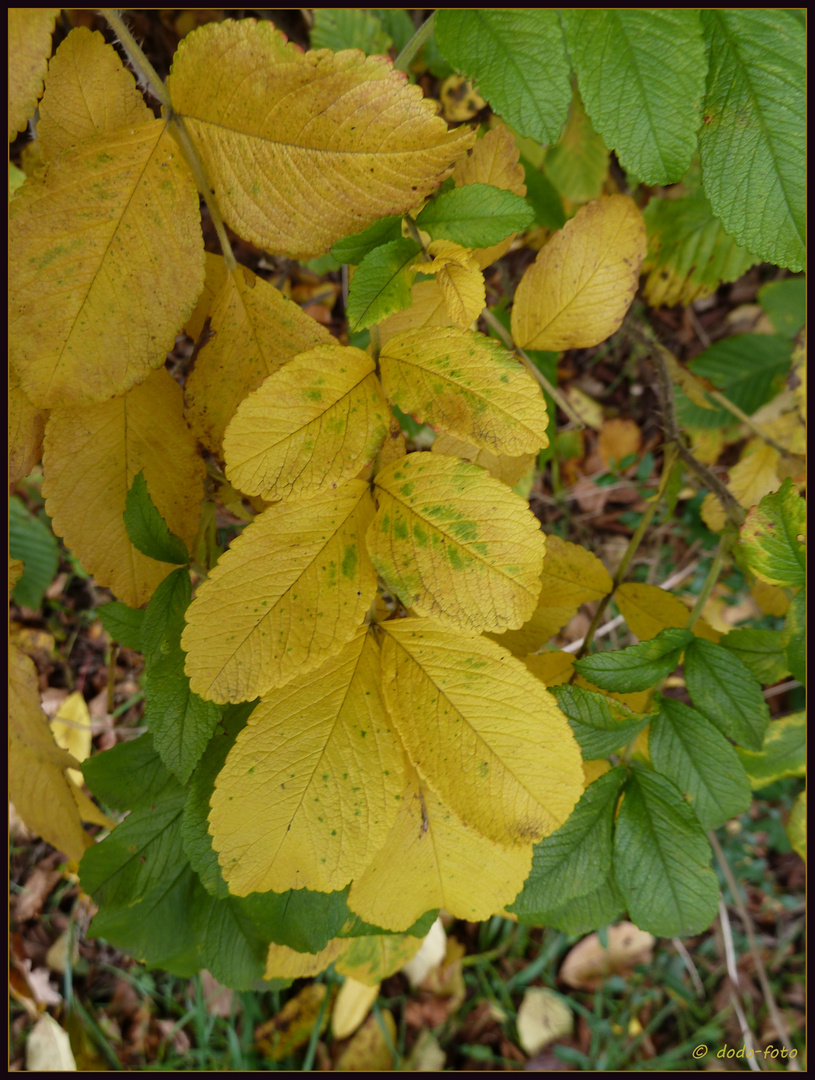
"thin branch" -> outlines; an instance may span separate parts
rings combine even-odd
[[[433,30],[435,21],[435,10],[417,30],[399,53],[394,61],[394,69],[407,72],[416,56],[430,36]]]
[[[732,542],[732,537],[726,529],[721,537],[707,576],[687,621],[685,625],[686,630],[692,630],[702,613],[704,607],[723,570],[726,561],[726,557]]]
[[[172,105],[169,93],[161,79],[127,27],[118,10],[114,9],[99,9],[117,36],[139,78],[149,89],[152,94],[168,111],[172,113]]]
[[[757,436],[783,456],[788,456],[790,452],[766,432],[763,428],[718,390],[708,390],[706,394],[737,418]]]
[[[737,1015],[745,1048],[752,1051],[747,1058],[750,1068],[754,1071],[761,1071],[756,1056],[752,1033],[749,1027],[740,999],[740,985],[731,928],[726,906],[720,896],[719,901],[719,918],[722,935],[727,973],[731,984],[730,991],[731,1000]]]

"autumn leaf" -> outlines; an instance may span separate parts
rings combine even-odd
[[[201,27],[181,40],[167,83],[175,110],[184,117],[226,221],[240,236],[272,252],[303,259],[327,251],[339,239],[358,232],[383,216],[407,212],[435,189],[474,140],[474,133],[464,128],[449,133],[443,120],[435,115],[435,103],[423,99],[420,88],[408,84],[406,76],[381,57],[366,57],[356,50],[302,52],[268,21],[230,20]]]
[[[690,615],[690,609],[685,606],[679,597],[656,586],[631,582],[619,586],[615,593],[615,600],[630,630],[642,641],[650,640],[663,630],[669,628],[684,628]],[[722,635],[701,618],[694,624],[694,634],[716,644]]]
[[[388,398],[403,412],[499,455],[517,455],[534,452],[548,445],[546,404],[539,388],[525,369],[496,341],[478,333],[451,328],[439,328],[432,331],[422,329],[391,337],[381,350],[379,361],[383,385]]]
[[[360,349],[336,345],[322,345],[298,355],[266,380],[240,404],[224,435],[227,478],[240,490],[271,502],[291,496],[308,497],[351,479],[380,448],[387,433],[389,410],[371,357]]]
[[[441,907],[458,918],[474,921],[485,919],[514,900],[531,868],[532,846],[507,847],[486,838],[460,820],[420,778],[410,763],[406,762],[407,780],[398,803],[398,815],[387,839],[363,873],[354,880],[348,898],[349,907],[367,922],[396,931],[405,931],[426,911]]]
[[[17,133],[24,130],[29,119],[34,114],[47,69],[56,17],[62,9],[8,8],[8,138],[11,143]]]
[[[416,269],[420,269],[422,273],[435,275],[444,300],[448,316],[456,326],[467,327],[476,319],[484,308],[486,301],[484,279],[480,269],[470,250],[450,240],[437,240],[428,245],[427,251],[433,261],[416,263]]]
[[[204,467],[182,414],[182,391],[166,369],[161,369],[127,394],[104,403],[83,407],[56,407],[49,414],[44,441],[42,491],[54,531],[99,583],[110,588],[122,602],[136,608],[146,601],[174,566],[146,557],[130,542],[123,518],[127,494],[136,475],[143,470],[151,498],[170,529],[190,547],[195,538],[203,493]]]
[[[210,827],[226,881],[234,895],[304,888],[327,892],[343,888],[364,869],[384,841],[396,813],[403,752],[381,699],[379,645],[364,627],[346,646],[313,674],[302,676],[260,701],[239,736],[216,780],[211,802]]]
[[[730,469],[727,486],[740,505],[746,509],[758,504],[764,496],[777,490],[782,483],[778,473],[781,457],[777,450],[760,439],[753,439],[746,446],[739,462]],[[725,527],[727,518],[719,498],[710,491],[703,501],[700,513],[703,520],[711,531],[718,532]]]
[[[514,341],[522,348],[557,351],[565,349],[590,347],[603,341],[619,328],[635,294],[640,266],[646,252],[646,236],[642,214],[629,196],[613,195],[598,199],[580,208],[575,216],[550,240],[524,275],[516,291],[512,310],[511,329]]]
[[[337,972],[368,985],[378,983],[402,968],[418,951],[422,943],[422,938],[407,934],[379,935],[375,934],[361,936],[349,939],[346,947],[338,957],[335,963]]]
[[[390,338],[422,327],[448,327],[452,325],[452,320],[448,314],[444,296],[438,282],[435,278],[414,284],[411,289],[411,305],[404,310],[396,312],[382,321],[379,327],[381,343],[384,345]]]
[[[8,405],[8,481],[10,486],[27,476],[41,457],[44,428],[47,414],[35,407],[25,395],[15,367],[12,363],[9,367]]]
[[[262,695],[317,667],[339,651],[354,636],[376,592],[376,573],[361,542],[374,511],[367,483],[353,479],[337,491],[329,491],[307,500],[277,504],[260,513],[233,542],[199,590],[187,614],[187,625],[180,643],[187,654],[186,669],[192,690],[208,700],[241,702]]]
[[[509,846],[523,846],[557,829],[567,818],[583,789],[579,750],[565,718],[539,681],[516,659],[487,638],[465,635],[430,619],[407,619],[385,622],[382,661],[385,699],[401,738],[419,774],[466,825],[495,842]]]
[[[375,567],[404,603],[421,615],[429,615],[472,630],[500,630],[521,625],[534,609],[540,587],[539,575],[544,553],[544,537],[527,503],[479,467],[438,454],[418,453],[394,462],[376,476],[378,512],[367,534],[368,549]]]
[[[447,456],[458,457],[484,468],[494,477],[510,487],[515,487],[531,470],[535,460],[535,455],[530,453],[517,456],[499,455],[448,434],[440,433],[434,441],[430,450]]]

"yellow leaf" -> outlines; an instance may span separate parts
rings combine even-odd
[[[10,346],[26,395],[39,408],[97,403],[126,392],[164,362],[201,289],[205,270],[197,191],[191,175],[163,120],[150,119],[139,124],[91,137],[45,165],[41,173],[27,180],[10,205]]]
[[[691,613],[680,598],[656,586],[637,583],[624,583],[615,592],[615,601],[629,628],[640,641],[650,640],[663,630],[669,628],[684,628]],[[694,634],[716,644],[722,635],[706,623],[704,619],[698,619],[694,627]]]
[[[366,867],[385,840],[397,811],[394,793],[401,787],[402,749],[382,702],[379,646],[364,626],[353,640],[313,674],[300,677],[260,702],[238,737],[216,782],[211,802],[210,829],[230,892],[238,895],[303,888],[326,892],[342,889]]]
[[[807,797],[806,788],[798,796],[790,814],[787,824],[787,832],[792,848],[800,857],[806,861],[807,807]]]
[[[609,761],[605,759],[583,761],[583,769],[585,785],[587,787],[598,778],[608,772],[612,767]]]
[[[554,534],[546,535],[546,551],[541,578],[541,588],[536,609],[526,623],[518,629],[514,629],[493,638],[517,656],[525,656],[537,650],[568,623],[583,603],[598,600],[611,591],[612,583],[610,576],[600,560],[592,553],[579,545],[564,541]]]
[[[8,452],[9,456],[8,479],[10,487],[27,476],[41,458],[44,427],[47,414],[36,408],[28,399],[23,390],[15,366],[10,363],[9,368],[8,406]]]
[[[196,535],[205,470],[193,438],[182,416],[182,390],[165,369],[161,369],[127,394],[104,403],[83,407],[59,407],[50,411],[44,441],[42,491],[53,528],[100,585],[109,587],[121,601],[136,608],[145,602],[174,567],[152,559],[138,551],[128,539],[123,517],[127,492],[139,472],[143,469],[150,496],[170,529],[190,546]]]
[[[519,1041],[524,1051],[531,1057],[537,1054],[550,1042],[571,1035],[574,1021],[572,1011],[559,994],[550,989],[538,987],[529,987],[524,993],[517,1015],[517,1026]]]
[[[44,161],[54,158],[64,150],[98,134],[112,134],[119,128],[134,127],[152,119],[152,115],[136,85],[133,75],[123,65],[115,49],[106,43],[102,34],[84,27],[77,27],[71,31],[59,47],[49,65],[43,98],[40,105],[37,135]]]
[[[573,671],[575,659],[574,654],[555,650],[523,657],[523,662],[529,671],[538,678],[548,687],[560,685],[569,681]]]
[[[184,327],[184,331],[194,342],[198,342],[207,320],[210,316],[214,303],[230,274],[223,256],[205,251],[205,275],[204,284],[195,306]],[[188,389],[190,380],[198,364],[197,356],[192,371],[188,376],[185,390]],[[247,268],[242,267],[244,275],[254,276]]]
[[[444,433],[440,433],[434,441],[431,451],[452,457],[458,457],[487,469],[491,475],[510,487],[515,487],[531,470],[535,461],[535,454],[524,454],[517,456],[497,455],[488,450]]]
[[[439,91],[439,95],[445,119],[452,122],[459,122],[472,119],[479,111],[485,107],[486,102],[464,76],[453,74],[445,79]]]
[[[404,931],[429,909],[441,908],[458,918],[474,921],[486,919],[515,899],[531,869],[532,845],[507,847],[486,838],[460,820],[419,777],[414,768],[406,761],[407,781],[401,793],[397,818],[384,845],[367,868],[352,884],[348,899],[349,908],[366,921],[391,930]]]
[[[579,750],[567,721],[541,683],[516,659],[485,637],[466,636],[431,619],[409,619],[386,622],[382,661],[385,698],[398,732],[418,773],[466,825],[499,844],[524,846],[554,831],[565,821],[583,790]]]
[[[74,758],[55,743],[40,705],[37,673],[32,660],[9,642],[9,795],[19,815],[31,829],[47,842],[73,860],[78,861],[92,841],[82,828],[78,811],[65,770],[77,764]]]
[[[546,245],[524,275],[516,291],[512,311],[511,328],[513,339],[522,348],[557,351],[592,346],[601,343],[619,328],[636,292],[639,269],[646,252],[646,232],[641,212],[629,196],[615,195],[598,199],[580,208],[575,216]]]
[[[324,1006],[324,1001],[330,990],[326,984],[313,983],[304,987],[293,997],[288,1000],[279,1014],[255,1030],[255,1040],[259,1050],[272,1061],[278,1061],[285,1057],[298,1047],[308,1041],[322,1013],[319,1031],[322,1032],[327,1024],[329,1012]]]
[[[452,326],[452,321],[448,315],[444,296],[436,279],[415,283],[411,289],[412,303],[410,307],[389,316],[380,323],[380,339],[383,346],[392,337],[416,329],[439,326]]]
[[[630,922],[621,922],[608,927],[603,942],[597,932],[585,937],[569,951],[560,969],[559,979],[567,985],[576,989],[593,990],[611,974],[629,970],[639,963],[650,963],[656,939],[647,931],[642,931]]]
[[[349,939],[331,939],[323,950],[315,954],[299,952],[285,945],[270,944],[264,978],[268,980],[275,979],[291,979],[311,977],[323,971],[332,964],[341,953],[347,949]]]
[[[635,421],[625,418],[612,418],[604,422],[598,439],[597,450],[606,468],[611,467],[612,462],[620,463],[624,458],[633,454],[638,454],[642,446],[642,433]]]
[[[764,615],[785,616],[790,606],[790,600],[785,590],[779,586],[771,585],[757,579],[750,585],[750,592]]]
[[[412,454],[391,464],[376,476],[378,512],[368,531],[367,544],[373,564],[402,601],[421,615],[430,615],[475,631],[519,627],[531,614],[539,595],[545,540],[527,503],[482,469],[460,460],[426,452]]]
[[[367,935],[348,939],[346,949],[337,957],[336,968],[338,973],[354,978],[368,985],[374,985],[401,969],[419,950],[424,938],[406,934],[394,934],[392,935]]]
[[[9,593],[10,595],[17,583],[20,579],[24,570],[24,563],[20,560],[13,558],[9,554]]]
[[[540,389],[526,370],[500,343],[481,334],[456,328],[418,329],[392,338],[382,347],[379,360],[383,385],[388,398],[403,412],[490,451],[495,455],[532,453],[548,445],[546,404]]]
[[[739,462],[730,469],[727,486],[742,507],[748,509],[758,504],[764,496],[778,490],[782,483],[777,471],[782,457],[774,448],[757,437],[748,443]],[[724,528],[727,519],[720,501],[711,491],[702,502],[701,517],[710,530],[717,533]]]
[[[220,454],[224,433],[239,404],[268,377],[298,354],[317,346],[333,344],[335,339],[319,324],[268,282],[241,265],[229,274],[221,257],[218,264],[212,266],[212,288],[221,280],[209,311],[200,316],[201,325],[209,313],[212,336],[201,348],[185,387],[185,398],[188,420],[196,434],[211,452]]]
[[[334,344],[318,346],[295,357],[268,378],[240,404],[223,437],[227,477],[237,489],[272,502],[292,496],[309,497],[350,480],[381,446],[388,429],[389,409],[376,375],[373,358],[359,349]]]
[[[633,712],[644,713],[649,706],[651,695],[651,690],[626,693],[612,692],[602,689],[577,674],[573,684],[601,694],[625,705]]]
[[[602,428],[604,423],[603,407],[594,399],[575,385],[569,384],[563,391],[564,395],[572,408],[586,425],[599,432]]]
[[[357,1030],[369,1013],[379,994],[380,982],[368,986],[348,976],[337,994],[331,1019],[332,1032],[334,1039],[341,1040],[347,1038]]]
[[[470,250],[448,240],[437,240],[429,245],[427,251],[433,258],[432,262],[415,264],[422,273],[435,275],[443,297],[448,316],[456,326],[466,328],[479,316],[486,303],[485,285],[483,275]]]
[[[56,17],[61,9],[8,8],[8,138],[11,143],[17,133],[24,130],[29,119],[34,114],[48,66]]]
[[[391,1010],[382,1008],[376,1016],[370,1016],[361,1028],[341,1051],[334,1066],[334,1071],[352,1071],[374,1073],[393,1070],[394,1066],[394,1048],[397,1042],[397,1026]]]
[[[367,483],[354,479],[342,487],[307,500],[281,503],[264,510],[236,539],[203,584],[188,611],[181,647],[187,652],[186,669],[193,691],[205,698],[219,702],[251,700],[321,665],[353,638],[376,592],[376,573],[361,542],[374,511]]]
[[[26,1071],[52,1073],[58,1071],[77,1071],[77,1065],[71,1047],[69,1035],[50,1014],[44,1013],[31,1028],[26,1041]]]
[[[703,429],[690,427],[685,430],[689,440],[692,453],[702,463],[710,465],[717,461],[726,444],[735,440],[727,438],[727,429],[719,428]],[[683,497],[691,498],[692,494]]]
[[[794,392],[804,424],[807,424],[807,375],[806,352],[806,327],[798,335],[793,353],[793,359],[792,372],[797,382]]]
[[[167,84],[175,108],[185,119],[226,221],[240,236],[273,253],[304,259],[327,251],[338,239],[359,232],[383,216],[407,212],[435,189],[474,140],[474,133],[462,127],[451,132],[430,101],[383,57],[365,56],[357,50],[302,52],[268,21],[228,20],[192,31],[179,45]]]
[[[51,730],[56,744],[66,750],[80,763],[90,755],[92,740],[90,715],[83,695],[79,692],[74,692],[63,701],[50,725]],[[71,768],[67,774],[73,782],[81,787],[84,782],[83,773]]]
[[[706,394],[704,385],[701,379],[684,366],[680,365],[672,353],[666,349],[660,349],[661,355],[665,362],[670,377],[683,391],[690,401],[704,409],[715,410],[717,406],[713,404]]]
[[[511,132],[502,122],[486,133],[482,139],[478,140],[469,155],[457,162],[452,174],[457,187],[475,183],[487,184],[523,197],[526,195],[525,173],[520,161],[520,150]],[[473,256],[482,270],[508,252],[516,235],[514,233],[489,248],[474,250]]]
[[[71,778],[69,782],[72,795],[76,803],[81,821],[99,825],[109,830],[116,827],[117,822],[103,813],[100,809],[77,783]],[[75,774],[77,770],[68,770],[69,774]]]

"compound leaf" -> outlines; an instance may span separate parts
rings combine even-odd
[[[579,674],[595,685],[607,690],[625,693],[646,690],[671,673],[678,665],[682,650],[693,638],[693,634],[688,630],[668,628],[662,631],[652,639],[623,649],[601,652],[576,661],[575,667]]]
[[[567,818],[583,789],[579,750],[566,721],[541,683],[517,660],[487,638],[464,635],[428,618],[386,622],[382,661],[385,699],[399,734],[418,773],[463,822],[492,841],[509,846],[524,846],[556,830]]]
[[[335,345],[322,345],[296,356],[242,401],[226,430],[224,441],[227,477],[237,489],[271,502],[292,496],[309,497],[352,479],[381,446],[388,429],[389,409],[376,375],[373,358],[356,348]]]
[[[699,136],[703,182],[715,214],[720,217],[726,230],[761,259],[799,272],[805,266],[805,148],[806,144],[805,69],[805,31],[788,12],[777,9],[721,9],[700,12],[710,57],[705,104],[705,122]]]
[[[641,213],[632,199],[622,194],[597,199],[580,208],[577,213],[546,245],[524,275],[515,294],[511,320],[512,338],[522,348],[553,351],[597,345],[619,328],[636,292],[640,265],[646,253],[645,227]]]
[[[498,455],[519,455],[533,452],[548,445],[546,404],[538,386],[526,371],[498,342],[479,333],[452,328],[438,328],[430,331],[422,329],[391,337],[382,348],[379,360],[383,385],[388,398],[403,412]]]
[[[551,691],[568,720],[586,761],[596,760],[607,756],[631,742],[647,724],[649,718],[635,714],[624,704],[610,698],[604,694],[575,685],[557,685],[552,687]]]
[[[34,114],[48,66],[56,17],[62,9],[8,8],[8,138],[11,143],[17,133],[24,130],[28,121]]]
[[[123,517],[128,492],[137,474],[143,471],[155,505],[172,532],[190,546],[195,538],[203,492],[204,466],[182,414],[182,391],[166,369],[161,369],[127,394],[107,402],[84,407],[61,407],[51,410],[46,427],[43,457],[43,493],[53,528],[100,585],[109,587],[124,603],[136,608],[147,600],[172,567],[142,554],[129,540]]]
[[[616,153],[623,168],[650,184],[666,184],[678,180],[687,168],[696,146],[707,61],[698,11],[690,9],[616,9],[612,10],[564,9],[562,17],[567,46],[578,76],[581,93],[594,128]]]
[[[355,479],[339,489],[306,500],[278,504],[263,511],[239,535],[200,588],[187,614],[187,625],[180,644],[187,653],[186,669],[193,691],[216,702],[240,702],[264,694],[321,665],[353,637],[376,592],[376,573],[361,543],[374,511],[367,483]]]
[[[686,649],[684,666],[687,689],[696,708],[714,724],[724,735],[749,749],[760,751],[769,720],[768,706],[762,694],[761,686],[738,656],[721,646],[695,637]]]
[[[384,844],[361,875],[354,880],[348,896],[349,907],[366,920],[394,931],[405,931],[426,910],[442,907],[457,918],[478,921],[503,908],[520,890],[530,869],[531,847],[508,847],[497,844],[465,824],[425,785],[406,759],[407,782],[399,797],[397,817]]]
[[[398,809],[392,789],[399,791],[403,749],[393,731],[381,697],[379,647],[372,634],[362,627],[355,638],[313,674],[298,678],[259,703],[240,733],[217,780],[211,801],[210,826],[223,873],[231,892],[244,897],[247,893],[306,888],[326,892],[341,889],[362,872],[386,838]]]
[[[426,452],[412,454],[391,463],[376,476],[377,514],[368,531],[367,542],[371,558],[380,574],[405,604],[421,615],[432,616],[475,631],[518,627],[530,616],[538,597],[545,542],[537,521],[526,502],[480,468],[460,460]]]
[[[764,685],[771,685],[789,676],[789,670],[782,640],[782,631],[744,627],[729,631],[721,640],[721,645],[728,649],[740,658],[758,681]]]
[[[327,251],[341,238],[358,232],[384,216],[407,212],[436,188],[475,139],[465,127],[451,132],[434,107],[389,61],[350,50],[335,54],[324,50],[303,53],[268,21],[229,20],[200,27],[181,40],[167,84],[175,110],[183,116],[227,223],[242,237],[271,252],[304,259]]]

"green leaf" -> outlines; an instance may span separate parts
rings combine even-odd
[[[710,59],[704,110],[705,120],[699,136],[704,186],[716,214],[720,217],[726,230],[763,260],[800,272],[805,266],[805,86],[805,31],[792,16],[779,9],[709,9],[700,12]]]
[[[761,749],[755,752],[736,747],[736,752],[748,777],[753,790],[758,790],[782,778],[806,776],[806,712],[798,712],[770,723]]]
[[[532,165],[522,155],[520,162],[524,169],[525,179],[527,190],[526,200],[532,208],[535,216],[535,224],[555,231],[565,225],[566,217],[560,195],[548,177]]]
[[[128,535],[131,541],[140,552],[158,561],[181,565],[186,565],[189,560],[189,555],[184,541],[170,532],[163,518],[155,506],[149,494],[143,469],[134,479],[126,498],[126,507],[123,516]]]
[[[141,632],[145,611],[141,609],[134,609],[119,601],[113,601],[96,610],[97,614],[106,631],[113,640],[126,647],[138,651],[142,651]]]
[[[770,281],[760,287],[757,294],[758,301],[778,334],[793,339],[806,323],[806,278],[801,276],[778,281]]]
[[[675,199],[652,198],[643,212],[648,236],[648,253],[642,269],[646,275],[645,296],[652,307],[686,305],[715,291],[720,284],[734,281],[745,273],[758,259],[726,233],[721,222],[715,215],[703,190],[699,187]]]
[[[614,815],[620,788],[625,778],[625,770],[618,767],[600,777],[587,787],[565,824],[535,845],[531,870],[523,889],[508,910],[516,914],[519,922],[534,925],[551,925],[550,912],[570,905],[577,898],[593,893],[600,882],[610,875],[612,864],[612,835]]]
[[[431,910],[422,915],[409,927],[403,931],[394,931],[376,926],[366,922],[350,911],[348,918],[337,936],[344,938],[372,936],[382,936],[400,933],[421,937],[426,936],[438,915],[438,910]]]
[[[397,215],[382,218],[361,232],[345,238],[337,242],[331,249],[331,255],[341,263],[358,266],[368,254],[380,246],[401,238],[401,226],[402,218]]]
[[[527,228],[534,220],[534,212],[522,197],[505,190],[481,183],[473,183],[452,190],[430,201],[416,219],[418,227],[429,232],[433,239],[449,239],[469,248],[490,247],[512,233]]]
[[[367,54],[385,54],[392,43],[391,38],[374,12],[363,9],[316,9],[314,13],[314,24],[310,34],[311,46],[313,50],[327,48],[336,51],[348,49],[360,49]]]
[[[695,707],[714,724],[726,736],[743,746],[756,750],[761,748],[769,717],[769,713],[760,685],[742,661],[728,649],[700,638],[694,638],[686,649],[684,669],[687,688]]]
[[[710,380],[734,404],[749,415],[768,402],[783,387],[783,378],[789,369],[793,344],[785,337],[760,334],[742,334],[715,343],[687,365],[694,373]],[[733,415],[715,404],[713,409],[707,410],[691,403],[678,386],[675,390],[678,419],[683,426],[707,428],[723,427],[735,422]]]
[[[649,752],[654,768],[672,781],[690,804],[705,830],[715,828],[748,809],[751,803],[750,785],[734,748],[699,712],[671,698],[659,697],[659,715],[651,721],[648,742]]]
[[[576,661],[575,668],[580,675],[592,684],[613,692],[627,693],[646,690],[671,673],[678,665],[683,648],[692,640],[693,634],[689,631],[671,628],[663,630],[652,639],[620,650],[602,652]]]
[[[223,708],[215,703],[205,700],[191,691],[189,680],[184,671],[185,655],[180,643],[185,623],[184,614],[190,602],[190,580],[186,567],[173,572],[161,583],[151,599],[145,614],[142,630],[142,638],[146,660],[146,671],[144,683],[146,704],[145,719],[153,736],[155,745],[165,764],[182,783],[186,783],[213,734]]]
[[[575,91],[570,107],[567,123],[557,142],[546,151],[544,166],[545,172],[560,196],[574,202],[585,202],[600,196],[609,172],[610,157],[608,147],[594,129],[585,111],[579,94]]]
[[[796,491],[791,479],[787,478],[778,491],[764,497],[757,506],[751,509],[741,530],[741,551],[748,566],[759,579],[769,584],[796,587],[806,583],[806,555],[804,542],[806,534],[806,502]]]
[[[9,498],[9,552],[11,557],[24,561],[24,572],[13,591],[14,600],[20,605],[35,610],[41,607],[45,591],[56,576],[59,563],[59,547],[51,530],[40,518],[30,514],[22,500],[17,495]]]
[[[416,29],[410,17],[404,9],[371,9],[370,14],[377,18],[385,31],[391,38],[395,49],[400,52],[414,35]]]
[[[22,185],[26,179],[26,173],[11,162],[9,162],[9,199],[13,198],[14,194]]]
[[[137,809],[151,804],[161,799],[166,788],[175,790],[177,783],[165,766],[154,746],[152,735],[147,733],[138,738],[119,743],[112,748],[85,760],[81,765],[83,775],[88,786],[96,797],[108,807],[120,810]]]
[[[411,285],[416,271],[410,268],[421,251],[421,246],[409,239],[398,239],[382,245],[366,255],[356,271],[350,285],[347,312],[349,329],[354,332],[379,322],[389,315],[411,305]]]
[[[711,853],[704,831],[693,811],[673,784],[664,776],[635,765],[625,789],[625,796],[617,820],[614,839],[614,867],[617,884],[627,903],[630,918],[639,928],[661,937],[686,936],[702,932],[709,927],[716,915],[719,893],[717,877],[709,865]]]
[[[694,152],[704,89],[706,57],[698,11],[691,9],[616,9],[610,10],[564,9],[562,17],[567,46],[577,73],[581,94],[595,129],[615,152],[623,168],[648,184],[665,184],[678,180],[687,168]]]
[[[547,914],[546,925],[569,935],[582,935],[617,921],[625,911],[626,903],[616,883],[613,871],[610,871],[607,877],[589,893],[573,899],[559,908],[553,909]]]
[[[727,633],[719,643],[739,657],[758,681],[765,686],[778,682],[790,674],[786,654],[781,640],[782,632],[778,630],[766,630],[750,628],[738,628]]]
[[[252,921],[269,941],[290,947],[298,951],[315,953],[321,951],[330,940],[340,935],[341,928],[350,916],[346,901],[348,888],[330,893],[320,893],[307,890],[293,890],[280,894],[272,893],[254,893],[240,899],[237,905]]]
[[[579,744],[584,760],[594,760],[602,758],[626,745],[646,726],[649,718],[637,715],[623,705],[601,693],[570,685],[554,686],[549,690],[568,719],[573,732]]]
[[[782,640],[791,674],[802,684],[806,686],[806,592],[803,588],[793,599],[787,614],[782,635]]]
[[[218,901],[199,893],[193,913],[200,950],[200,967],[205,968],[222,984],[236,990],[259,990],[269,987],[262,982],[270,942],[243,909],[236,897]]]
[[[552,143],[556,141],[564,123],[571,94],[569,66],[557,13],[554,9],[501,9],[455,10],[446,9],[437,11],[435,33],[440,50],[454,67],[476,83],[481,94],[504,120],[522,134],[541,142]]]

